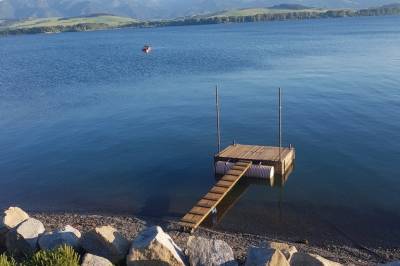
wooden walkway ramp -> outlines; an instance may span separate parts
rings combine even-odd
[[[235,185],[251,166],[253,162],[249,161],[239,161],[221,178],[201,200],[181,219],[180,225],[187,229],[193,230],[197,228],[207,217],[218,204],[227,194]]]

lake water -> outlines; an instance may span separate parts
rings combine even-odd
[[[214,183],[212,160],[216,148],[215,131],[214,85],[220,85],[223,146],[229,145],[235,139],[237,143],[275,145],[277,141],[276,115],[277,87],[283,87],[284,145],[294,144],[297,152],[296,167],[284,186],[271,188],[262,184],[246,184],[217,228],[265,234],[288,239],[304,238],[316,243],[355,241],[371,246],[400,246],[400,17],[372,17],[280,22],[117,30],[49,35],[32,35],[0,38],[0,207],[15,205],[34,211],[75,211],[180,218]],[[154,52],[145,56],[140,50],[144,43],[152,44]]]

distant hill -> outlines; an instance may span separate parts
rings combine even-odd
[[[276,20],[305,19],[336,17],[368,16],[395,15],[400,15],[400,4],[391,4],[382,6],[357,10],[351,9],[325,9],[309,7],[301,5],[282,4],[266,8],[249,8],[229,10],[209,14],[205,15],[195,16],[186,19],[186,23],[196,24],[197,21],[202,24],[213,23],[227,23],[267,21]]]
[[[136,19],[105,14],[92,14],[92,15],[68,18],[62,18],[56,17],[48,18],[26,19],[24,20],[3,22],[0,26],[0,31],[3,31],[3,34],[12,34],[35,33],[52,33],[70,31],[83,31],[101,29],[115,28],[129,26],[135,26],[140,22]]]
[[[271,7],[270,8],[270,9],[287,10],[302,10],[309,9],[311,8],[300,4],[278,4],[280,5],[275,5]]]
[[[366,8],[372,6],[384,5],[398,2],[400,0],[0,0],[0,19],[18,19],[31,18],[64,17],[82,16],[97,13],[105,13],[142,19],[168,19],[216,12],[220,10],[229,10],[247,8],[272,7],[272,9],[277,9],[304,10],[308,6],[326,9],[341,9],[345,8],[360,9]],[[290,4],[282,4],[286,1]]]
[[[287,5],[281,5],[268,8],[256,8],[238,9],[218,12],[211,14],[199,16],[196,17],[208,18],[219,17],[244,17],[260,15],[270,15],[294,13],[304,12],[317,13],[325,12],[327,10],[318,9],[314,8],[304,7],[301,9],[296,8],[292,9]],[[296,7],[300,7],[297,4]]]
[[[0,21],[0,35],[6,35],[32,33],[52,33],[70,31],[81,31],[127,27],[149,27],[172,26],[194,25],[228,23],[238,23],[283,20],[294,20],[343,17],[366,16],[400,15],[400,4],[392,4],[379,7],[356,10],[352,9],[322,9],[296,5],[280,5],[267,8],[250,8],[229,10],[213,13],[166,20],[158,20],[142,21],[127,17],[117,16],[106,14],[98,14],[66,18],[57,17],[17,20]]]

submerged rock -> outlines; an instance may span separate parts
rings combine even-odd
[[[293,255],[290,264],[294,266],[303,266],[307,265],[312,266],[338,266],[342,265],[342,264],[328,260],[320,256],[315,254],[311,254],[307,253],[298,252],[294,254]]]
[[[81,266],[113,266],[113,265],[110,261],[105,258],[88,253],[84,255]]]
[[[10,230],[7,234],[6,244],[8,252],[17,256],[21,256],[26,255],[28,256],[33,254],[38,248],[38,238],[45,230],[43,224],[39,221],[33,218],[30,218],[23,222],[15,228]]]
[[[68,225],[63,228],[64,229],[53,231],[55,232],[49,232],[42,235],[39,239],[38,244],[39,242],[39,247],[43,250],[50,250],[54,249],[63,245],[67,245],[72,247],[76,250],[79,250],[80,246],[80,242],[81,234],[78,230],[69,225]]]
[[[195,266],[218,266],[222,265],[227,266],[233,266],[238,264],[235,260],[233,252],[230,246],[225,242],[221,240],[216,240],[208,239],[201,237],[196,237],[190,236],[187,245],[187,254],[189,258],[190,265]]]
[[[185,265],[182,251],[173,241],[170,236],[163,231],[161,227],[157,226],[153,226],[146,229],[141,232],[132,242],[128,256],[126,262],[127,266],[146,265],[163,265],[180,266]]]
[[[81,243],[84,250],[95,255],[107,258],[109,260],[113,263],[116,263],[124,259],[127,253],[129,246],[129,242],[114,228],[110,226],[101,226],[103,227],[98,227],[91,231],[90,231],[83,235]]]
[[[270,248],[266,247],[250,247],[248,250],[246,259],[245,266],[289,266],[289,263],[286,258],[279,249]]]

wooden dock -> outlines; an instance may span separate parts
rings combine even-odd
[[[278,147],[234,144],[229,146],[221,151],[220,113],[218,85],[215,90],[217,138],[218,153],[214,157],[214,161],[215,173],[225,174],[197,204],[182,218],[180,223],[183,227],[192,231],[198,227],[207,217],[211,212],[216,211],[217,206],[241,178],[247,173],[248,177],[254,177],[272,180],[276,177],[282,177],[282,186],[294,165],[295,155],[295,150],[292,146],[286,147],[282,147],[282,105],[281,88],[278,89],[278,134]]]
[[[228,173],[221,178],[201,200],[181,219],[180,225],[187,229],[194,230],[202,223],[218,204],[235,185],[246,172],[250,167],[253,163],[250,161],[238,161]]]
[[[290,168],[292,166],[295,159],[295,149],[292,147],[276,147],[268,146],[250,145],[234,144],[229,146],[214,156],[214,161],[227,161],[234,162],[242,160],[251,161],[255,165],[262,164],[260,165],[274,166],[275,170],[275,174],[283,176]]]
[[[246,173],[253,165],[260,165],[273,166],[275,169],[275,175],[282,177],[289,173],[293,166],[295,158],[295,149],[292,147],[277,147],[234,144],[229,146],[214,156],[214,162],[221,161],[234,163],[234,165],[210,190],[180,221],[180,225],[184,228],[192,231],[198,227],[217,206],[235,185]]]

